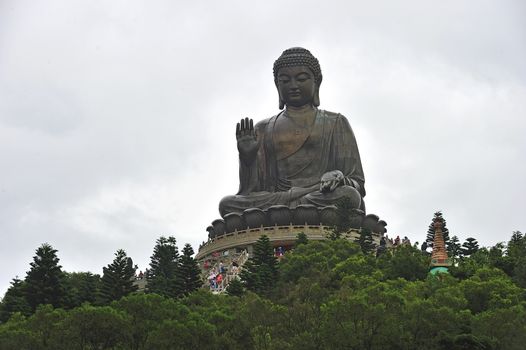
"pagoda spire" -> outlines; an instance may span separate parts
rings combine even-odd
[[[443,224],[441,220],[437,220],[434,224],[435,231],[433,244],[433,248],[431,258],[430,268],[430,272],[434,274],[438,272],[447,272],[447,268],[452,265],[450,260],[448,257],[445,245],[445,243],[442,231],[442,226]]]

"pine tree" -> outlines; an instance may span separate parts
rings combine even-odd
[[[187,295],[196,290],[200,288],[203,284],[200,277],[200,269],[198,265],[196,260],[193,258],[194,252],[190,244],[186,244],[183,249],[183,254],[181,257],[178,277],[181,288],[181,294]]]
[[[73,308],[81,305],[86,302],[93,304],[96,302],[97,297],[100,287],[101,279],[99,275],[95,275],[90,272],[75,272],[73,273],[65,273],[66,297],[66,308]]]
[[[364,254],[369,254],[375,250],[376,246],[376,245],[373,240],[372,234],[370,229],[365,228],[361,228],[360,235],[355,240],[360,246],[361,249]]]
[[[243,285],[239,279],[238,278],[234,278],[228,285],[226,290],[228,294],[228,295],[235,296],[241,296],[244,294],[244,290]]]
[[[511,264],[512,276],[513,280],[521,287],[526,288],[526,235],[524,235],[519,231],[514,231],[509,242],[508,242],[506,255],[507,259]]]
[[[333,229],[329,234],[329,239],[334,240],[341,238],[341,234],[348,232],[351,228],[351,221],[352,219],[351,215],[354,208],[352,201],[349,197],[344,197],[338,201],[337,204],[336,215],[337,213],[337,222]]]
[[[441,211],[437,211],[436,213],[435,211],[432,221],[429,226],[427,233],[426,241],[428,245],[432,247],[434,239],[435,229],[434,225],[437,221],[441,221],[442,223],[442,232],[445,244],[446,244],[446,250],[449,245],[450,241],[449,236],[449,231],[446,225],[446,220],[444,219]]]
[[[526,256],[526,235],[524,235],[519,231],[514,231],[507,246],[507,255],[515,259],[521,257]]]
[[[146,272],[147,284],[147,291],[150,293],[154,293],[168,297],[175,297],[181,294],[181,286],[177,280],[177,276],[180,262],[178,249],[175,237],[169,236],[168,238],[161,236],[156,242],[153,254],[150,259],[150,269]]]
[[[466,239],[466,240],[462,245],[462,252],[463,256],[469,257],[470,256],[479,250],[479,245],[476,239],[471,237],[470,237]]]
[[[451,237],[449,244],[447,248],[448,257],[454,260],[455,261],[462,257],[463,251],[462,252],[462,247],[459,240],[457,236],[456,235]]]
[[[255,244],[253,255],[245,264],[243,270],[240,275],[242,281],[247,289],[257,293],[266,294],[271,290],[275,283],[278,275],[277,260],[274,255],[273,248],[267,236],[266,235],[262,235]]]
[[[57,250],[47,243],[43,243],[36,251],[36,255],[33,258],[33,262],[30,263],[31,268],[27,273],[25,280],[25,289],[26,299],[30,306],[33,313],[39,304],[50,304],[55,307],[59,307],[63,306],[65,293],[64,280],[64,274],[61,269],[57,255]]]
[[[12,280],[11,285],[8,289],[4,296],[0,305],[0,322],[6,322],[13,313],[19,312],[24,315],[28,316],[31,312],[31,309],[26,299],[24,288],[24,282],[17,277]]]
[[[133,265],[132,258],[128,257],[125,251],[119,248],[115,254],[115,258],[111,264],[103,268],[103,276],[101,280],[101,289],[99,295],[99,303],[106,304],[114,300],[118,300],[123,297],[137,290],[137,286],[133,284],[137,266]]]
[[[307,244],[308,242],[308,238],[306,234],[302,232],[299,232],[296,238],[295,245],[296,247],[303,244]]]

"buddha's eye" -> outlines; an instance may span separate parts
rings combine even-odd
[[[306,74],[301,74],[297,76],[297,81],[302,82],[304,82],[310,79],[310,76]]]

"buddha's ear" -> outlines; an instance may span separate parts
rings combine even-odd
[[[284,109],[285,105],[285,104],[281,96],[281,94],[278,87],[277,88],[277,84],[276,87],[278,92],[279,102],[279,108],[280,110]]]
[[[313,98],[313,104],[316,108],[317,107],[320,105],[319,88],[319,85],[316,85],[316,87]]]

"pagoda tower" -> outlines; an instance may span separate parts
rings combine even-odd
[[[432,274],[436,274],[442,272],[448,273],[448,267],[452,265],[450,260],[448,257],[446,249],[443,235],[442,230],[442,221],[438,220],[434,223],[435,232],[434,236],[432,256],[431,255],[430,272]]]

